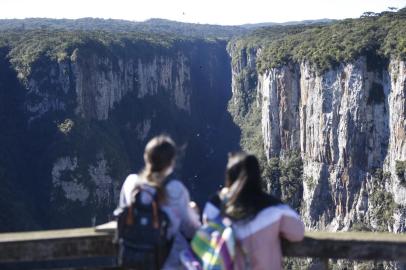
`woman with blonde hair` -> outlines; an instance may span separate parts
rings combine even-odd
[[[175,167],[176,146],[173,140],[168,136],[161,135],[153,138],[147,143],[144,153],[145,168],[138,174],[130,174],[126,179],[121,190],[118,210],[127,207],[133,203],[135,199],[135,191],[142,187],[141,195],[137,197],[144,203],[151,203],[152,198],[151,193],[156,197],[160,209],[165,212],[169,220],[169,227],[167,231],[167,239],[173,243],[168,256],[163,265],[162,269],[179,269],[180,265],[178,253],[180,249],[187,245],[185,238],[192,238],[196,230],[200,225],[199,219],[195,212],[190,206],[190,197],[188,191],[181,181],[173,179],[167,179]]]

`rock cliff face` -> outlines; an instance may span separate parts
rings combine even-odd
[[[27,142],[27,156],[35,157],[26,164],[27,172],[23,179],[28,179],[27,192],[32,192],[32,200],[45,215],[37,217],[37,227],[44,228],[87,226],[109,220],[118,200],[119,189],[127,174],[141,169],[143,164],[142,153],[146,142],[153,136],[164,132],[169,134],[180,144],[179,166],[175,173],[191,190],[192,195],[200,204],[221,184],[227,152],[238,148],[238,128],[234,125],[226,107],[231,94],[230,60],[223,41],[194,40],[177,43],[168,48],[151,44],[143,47],[142,51],[129,47],[114,48],[98,47],[91,43],[73,49],[63,57],[53,59],[44,54],[30,65],[30,72],[17,74],[15,79],[25,91],[19,107],[23,108],[27,117],[24,125],[28,130],[24,138]]]
[[[80,52],[77,50],[71,55],[71,63],[74,79],[77,105],[76,112],[79,115],[86,118],[93,118],[99,120],[104,120],[108,119],[109,113],[114,107],[129,91],[137,92],[138,99],[150,95],[155,95],[162,91],[167,92],[171,99],[179,109],[190,113],[190,92],[188,88],[190,85],[190,65],[188,65],[188,59],[180,52],[177,54],[169,56],[154,56],[150,59],[114,59],[107,57],[101,57],[94,53],[84,56],[79,56]]]
[[[132,59],[101,55],[94,51],[75,49],[69,59],[64,59],[58,62],[51,62],[39,67],[40,71],[35,69],[27,85],[28,93],[32,98],[27,101],[27,109],[32,115],[33,120],[48,112],[69,110],[65,103],[69,98],[65,96],[71,91],[72,97],[71,101],[75,106],[74,111],[76,115],[89,119],[104,120],[108,119],[109,113],[122,99],[129,92],[136,92],[138,98],[156,95],[160,92],[166,92],[170,97],[170,101],[176,104],[177,108],[190,113],[190,87],[191,83],[189,59],[180,52],[173,55],[156,55],[149,59],[136,58]],[[50,86],[54,87],[52,92],[46,90]],[[43,78],[44,73],[48,76]]]
[[[283,158],[294,152],[299,152],[303,162],[303,194],[301,212],[309,228],[323,228],[331,230],[342,230],[355,229],[361,225],[373,230],[405,231],[406,189],[402,168],[396,170],[406,158],[406,118],[406,99],[405,62],[393,58],[388,63],[378,58],[384,65],[376,65],[377,57],[363,56],[350,63],[342,64],[320,74],[309,62],[291,63],[269,69],[262,74],[255,71],[255,60],[262,51],[245,48],[241,51],[234,51],[231,46],[230,54],[236,59],[232,67],[233,79],[233,102],[243,102],[238,97],[245,91],[256,92],[255,101],[248,105],[258,107],[261,117],[264,152],[269,162],[274,156]],[[256,78],[250,80],[247,74]]]
[[[325,71],[317,70],[318,66],[306,61],[289,61],[278,67],[265,69],[267,62],[261,56],[262,50],[257,48],[256,39],[243,48],[228,43],[230,58],[226,50],[226,41],[194,38],[151,37],[147,40],[137,35],[109,37],[106,33],[69,33],[68,41],[59,36],[50,47],[41,37],[50,38],[46,30],[28,34],[29,46],[19,46],[18,41],[7,45],[7,39],[0,44],[0,118],[3,124],[0,130],[0,159],[0,180],[6,179],[0,193],[8,210],[16,206],[31,225],[17,227],[18,217],[8,224],[0,223],[0,230],[86,226],[108,220],[116,203],[120,186],[126,175],[141,169],[143,148],[148,139],[163,132],[168,133],[180,144],[179,163],[176,173],[186,183],[196,201],[201,203],[222,183],[227,152],[242,147],[257,154],[264,167],[264,177],[269,190],[280,195],[300,211],[310,229],[347,230],[355,229],[405,231],[406,207],[406,63],[398,58],[383,59],[370,52],[351,61],[339,63]],[[277,28],[275,40],[286,31]],[[6,218],[13,212],[1,211]],[[26,205],[36,205],[34,210]],[[39,49],[31,52],[36,45]]]

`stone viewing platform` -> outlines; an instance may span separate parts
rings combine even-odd
[[[15,269],[21,270],[28,269],[113,269],[117,268],[115,263],[116,249],[113,242],[115,223],[111,222],[95,228],[86,228],[14,233],[0,233],[0,270]],[[307,232],[303,241],[296,243],[283,242],[283,256],[321,259],[321,268],[329,269],[329,259],[365,260],[384,261],[398,261],[406,264],[406,234],[377,233],[367,232]]]

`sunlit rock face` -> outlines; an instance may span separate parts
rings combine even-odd
[[[262,105],[262,132],[264,140],[265,153],[268,158],[281,155],[286,151],[295,150],[299,149],[300,137],[299,119],[300,85],[300,74],[298,69],[292,66],[285,66],[278,69],[272,69],[262,76],[259,77],[258,88],[258,92],[260,97],[259,101]]]
[[[285,64],[277,68],[269,68],[262,74],[256,72],[254,60],[261,54],[261,50],[245,49],[243,53],[239,52],[233,67],[233,81],[248,82],[254,72],[257,80],[250,84],[233,84],[233,98],[245,91],[256,91],[256,100],[250,106],[260,106],[264,152],[269,161],[273,157],[283,157],[292,151],[300,153],[303,163],[303,195],[301,209],[302,216],[310,229],[348,230],[361,224],[374,230],[404,231],[406,202],[405,194],[406,186],[396,170],[396,164],[405,160],[406,101],[405,62],[393,59],[381,66],[373,65],[373,59],[363,56],[350,63],[343,63],[329,70],[320,72],[310,63],[306,62]],[[231,55],[238,53],[231,50]],[[377,208],[385,209],[378,212]]]
[[[389,125],[390,131],[389,142],[389,146],[385,164],[388,171],[395,172],[396,177],[392,179],[392,184],[390,188],[395,200],[399,204],[406,205],[406,190],[405,186],[400,184],[401,180],[399,176],[396,172],[396,164],[397,162],[406,160],[406,63],[403,61],[395,61],[390,62],[389,69],[391,81],[390,82],[391,90],[388,98],[388,102],[390,107],[389,116]],[[403,216],[405,215],[405,211],[403,211]],[[405,226],[403,221],[403,228]]]
[[[75,85],[77,107],[76,108],[76,113],[83,117],[104,120],[108,119],[109,113],[114,107],[130,91],[136,92],[139,98],[156,95],[161,91],[167,92],[178,108],[190,113],[190,70],[188,63],[188,59],[182,54],[170,56],[155,56],[151,59],[117,59],[106,57],[101,57],[96,54],[88,56],[78,56],[79,52],[74,52],[71,58]]]
[[[129,92],[136,92],[139,99],[149,96],[157,95],[161,92],[165,92],[178,109],[191,113],[190,100],[191,72],[190,59],[180,52],[173,55],[158,55],[151,58],[120,58],[109,55],[102,55],[92,52],[75,49],[69,59],[62,60],[56,63],[51,62],[34,71],[27,84],[28,94],[33,98],[27,101],[27,109],[31,114],[31,120],[39,118],[47,112],[68,110],[66,103],[70,100],[75,106],[75,113],[84,118],[102,120],[108,119],[109,113],[122,99]],[[51,85],[53,91],[47,91]]]

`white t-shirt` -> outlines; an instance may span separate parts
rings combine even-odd
[[[178,253],[187,243],[182,237],[192,238],[195,232],[201,225],[198,216],[195,211],[189,207],[190,197],[189,192],[180,180],[170,180],[166,186],[166,203],[161,206],[161,208],[168,216],[170,220],[170,225],[168,231],[168,238],[174,237],[174,244],[164,266],[164,269],[179,269],[179,262]],[[123,208],[130,205],[133,199],[133,191],[136,186],[143,185],[150,193],[155,193],[156,189],[148,184],[148,182],[140,177],[136,174],[131,174],[126,179],[121,190],[119,202],[119,208]],[[152,199],[150,195],[145,192],[141,194],[141,200],[146,203],[149,203]]]

